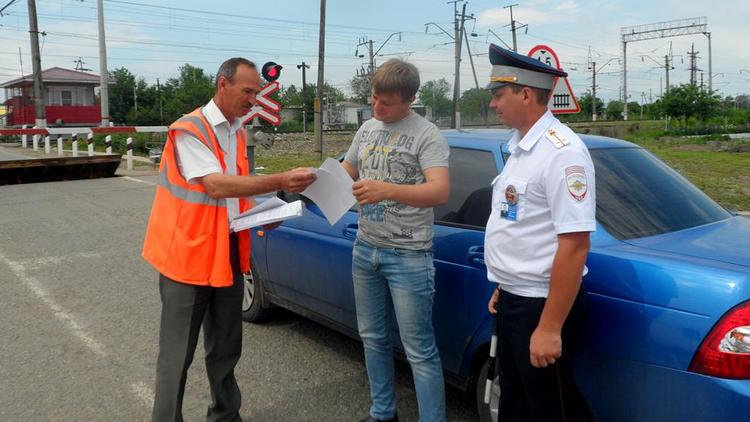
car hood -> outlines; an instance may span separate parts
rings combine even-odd
[[[732,264],[750,267],[750,218],[737,216],[725,220],[684,230],[638,239],[630,239],[625,242],[635,246],[704,259],[709,259]]]

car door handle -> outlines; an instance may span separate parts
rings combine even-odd
[[[352,239],[355,239],[357,234],[358,228],[358,224],[349,224],[347,225],[346,225],[343,231],[344,237]]]
[[[467,255],[467,260],[471,263],[478,266],[485,266],[484,253],[484,246],[473,246],[469,247]]]

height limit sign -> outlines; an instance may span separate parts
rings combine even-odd
[[[549,102],[547,107],[555,114],[571,114],[580,112],[580,107],[574,94],[567,78],[562,78],[556,77]],[[557,69],[562,69],[559,59],[555,52],[549,47],[545,45],[537,45],[530,50],[528,56]]]

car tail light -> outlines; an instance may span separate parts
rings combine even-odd
[[[725,314],[713,328],[701,344],[690,366],[690,371],[716,377],[738,379],[750,379],[750,300],[735,307]]]

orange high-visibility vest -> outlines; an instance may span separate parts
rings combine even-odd
[[[202,184],[190,184],[180,173],[175,154],[175,141],[177,131],[185,132],[201,141],[215,154],[226,174],[224,155],[212,127],[199,108],[172,123],[169,128],[167,141],[162,154],[158,183],[145,238],[142,255],[155,269],[168,278],[183,283],[215,287],[227,287],[233,285],[233,276],[230,261],[230,233],[226,203],[226,199],[214,199],[209,196]],[[236,175],[248,177],[249,173],[246,150],[246,132],[241,128],[237,133]],[[240,265],[243,273],[250,271],[250,238],[248,230],[242,230],[238,235]],[[251,204],[244,198],[239,198],[239,213],[249,210]]]

